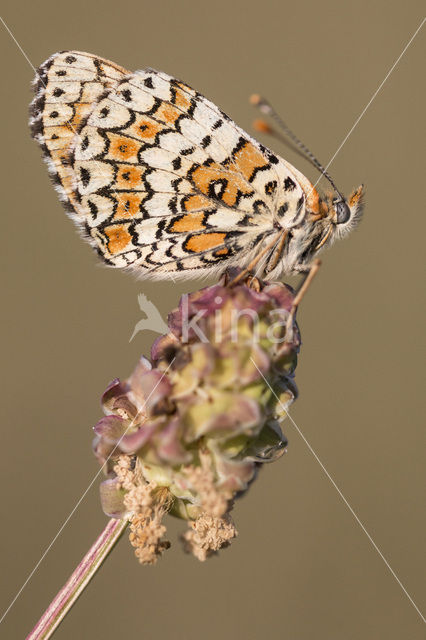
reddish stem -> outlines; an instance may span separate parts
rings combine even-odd
[[[93,545],[62,588],[58,593],[28,636],[25,640],[48,640],[76,601],[114,547],[125,530],[128,524],[128,519],[117,520],[112,518]]]

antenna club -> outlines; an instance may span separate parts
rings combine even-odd
[[[262,99],[260,95],[258,94],[252,94],[249,99],[249,101],[252,105],[257,106],[261,104],[262,103]]]
[[[255,130],[262,133],[271,134],[273,133],[273,129],[269,126],[267,122],[261,119],[257,119],[255,120],[254,120],[252,125]]]

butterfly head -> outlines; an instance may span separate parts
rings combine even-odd
[[[324,199],[319,198],[319,205],[316,212],[311,211],[310,218],[309,232],[306,238],[306,243],[309,248],[304,258],[309,261],[323,248],[330,245],[337,239],[343,238],[351,232],[357,225],[362,217],[363,209],[363,184],[346,199],[336,188],[335,193],[327,194]]]
[[[328,213],[328,218],[332,227],[333,236],[337,238],[341,238],[345,236],[357,226],[362,216],[363,210],[363,201],[364,191],[362,184],[358,189],[354,190],[348,199],[344,198],[339,194],[327,197]]]

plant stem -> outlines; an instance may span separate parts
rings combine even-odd
[[[25,640],[47,640],[54,632],[96,573],[116,544],[128,525],[128,520],[125,518],[120,520],[111,518],[105,528],[63,587],[58,593],[28,636]]]

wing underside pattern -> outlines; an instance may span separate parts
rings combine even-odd
[[[40,67],[31,112],[32,133],[42,147],[59,192],[74,220],[107,263],[113,266],[134,268],[141,273],[161,276],[163,272],[174,271],[183,275],[188,270],[203,272],[234,262],[240,263],[274,231],[274,213],[288,178],[294,178],[286,165],[270,151],[252,139],[216,106],[187,85],[163,73],[148,69],[131,73],[115,64],[88,54],[73,52],[64,52],[51,57]],[[299,207],[303,193],[296,180],[291,180],[294,186],[288,194],[286,211]]]

